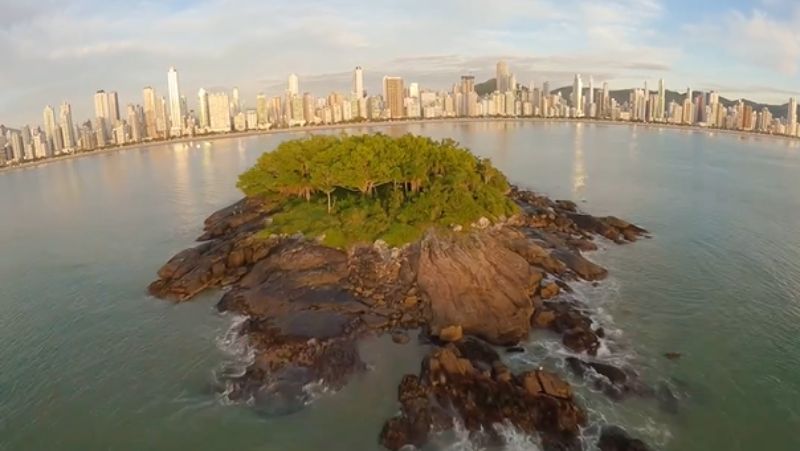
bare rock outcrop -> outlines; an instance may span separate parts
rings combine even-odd
[[[431,315],[430,327],[433,334],[438,335],[441,330],[453,326],[460,326],[465,334],[476,335],[496,344],[513,344],[527,336],[530,328],[530,317],[533,313],[532,294],[541,277],[521,255],[506,246],[505,234],[498,232],[443,237],[436,234],[430,234],[421,242],[418,266],[417,283],[421,292],[430,301]]]

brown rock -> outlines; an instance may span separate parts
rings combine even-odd
[[[537,310],[537,311],[534,317],[534,325],[540,328],[546,329],[552,327],[555,322],[556,318],[556,313],[551,310]]]
[[[580,277],[586,280],[592,281],[602,279],[607,276],[607,270],[581,256],[579,253],[562,250],[557,250],[552,254],[565,264],[570,269]]]
[[[418,277],[419,288],[431,302],[431,329],[438,330],[453,324],[461,325],[464,333],[478,336],[496,344],[514,344],[527,336],[530,327],[529,319],[533,311],[531,300],[533,270],[525,259],[505,246],[503,236],[495,236],[489,233],[475,233],[464,236],[450,236],[442,238],[432,233],[424,238],[420,247]]]
[[[463,328],[459,325],[455,325],[442,328],[439,333],[439,337],[442,341],[449,342],[455,342],[459,340],[463,337]]]
[[[404,299],[403,303],[403,307],[406,309],[412,309],[416,307],[418,305],[419,301],[418,297],[414,295],[409,295]]]
[[[228,256],[228,268],[237,268],[244,265],[244,254],[245,253],[238,249],[231,252]]]
[[[572,392],[569,384],[564,381],[554,374],[541,370],[537,370],[535,374],[541,387],[541,391],[551,396],[564,399],[568,399],[572,397]]]
[[[463,376],[473,371],[474,370],[469,360],[458,357],[453,351],[447,348],[444,348],[434,355],[433,359],[437,360],[443,371],[449,375]]]
[[[408,335],[405,331],[397,330],[392,333],[392,339],[394,343],[399,344],[406,344],[410,341],[410,337]]]
[[[526,392],[530,395],[537,395],[543,392],[544,390],[538,379],[537,375],[533,372],[528,372],[521,375],[522,384]]]
[[[541,299],[550,299],[558,295],[560,291],[559,286],[554,282],[550,282],[542,286],[540,293]]]

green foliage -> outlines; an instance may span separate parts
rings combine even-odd
[[[514,214],[518,208],[506,195],[509,187],[506,177],[486,159],[479,159],[450,139],[439,141],[408,134],[398,138],[375,134],[355,136],[316,136],[306,139],[287,141],[279,145],[274,151],[263,154],[254,166],[240,176],[237,186],[248,196],[266,197],[282,207],[264,233],[302,233],[310,237],[324,236],[324,242],[330,246],[343,248],[355,243],[367,243],[381,238],[391,245],[400,245],[419,239],[427,228],[469,224],[484,216],[491,219]]]

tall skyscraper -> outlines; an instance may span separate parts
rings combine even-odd
[[[241,112],[241,107],[239,95],[239,91],[238,87],[234,87],[232,91],[231,110],[231,114],[234,116]]]
[[[357,66],[354,70],[353,75],[353,94],[355,98],[359,99],[364,96],[363,71],[361,66]]]
[[[151,87],[145,87],[143,90],[143,103],[145,122],[144,126],[146,138],[153,139],[158,138],[157,119],[157,99],[155,90]]]
[[[205,129],[210,127],[209,97],[207,92],[204,88],[200,88],[198,92],[198,102],[199,124],[200,127]]]
[[[157,97],[156,110],[156,125],[159,136],[165,138],[169,136],[170,127],[169,114],[169,104],[164,96]]]
[[[116,123],[120,121],[120,111],[119,106],[118,95],[116,91],[112,91],[107,93],[108,109],[108,118],[112,126],[116,126]]]
[[[43,114],[43,123],[45,136],[48,143],[48,147],[53,150],[56,146],[55,132],[57,127],[56,122],[54,110],[51,105],[45,107]]]
[[[60,122],[64,148],[67,151],[71,151],[75,149],[74,129],[72,116],[71,105],[65,101],[62,104],[60,108]]]
[[[295,96],[299,95],[299,80],[297,74],[291,73],[288,78],[288,92],[291,96]]]
[[[170,67],[168,74],[169,114],[170,123],[171,125],[170,136],[181,136],[183,132],[183,119],[184,113],[181,106],[181,95],[179,85],[179,80],[178,73],[174,67]]]
[[[405,91],[403,78],[399,77],[389,76],[384,76],[383,81],[384,100],[386,108],[389,110],[390,118],[394,119],[398,118],[402,118],[405,116],[404,105],[404,95]]]
[[[795,97],[791,97],[789,101],[787,114],[788,134],[793,136],[797,135],[797,122],[798,124],[797,115],[797,102]]]
[[[508,66],[505,61],[499,61],[496,66],[496,82],[497,90],[501,93],[505,93],[513,88],[509,85],[510,78],[510,74]]]
[[[257,123],[259,128],[267,126],[268,120],[268,98],[262,93],[258,93],[256,100],[256,105]]]
[[[660,79],[659,81],[658,102],[656,108],[656,119],[662,121],[665,119],[666,101],[666,92],[664,79]]]
[[[142,128],[141,124],[139,120],[139,113],[137,110],[136,106],[132,104],[128,104],[126,110],[127,120],[127,124],[129,129],[130,137],[130,142],[140,142],[142,139]]]
[[[94,95],[94,102],[95,118],[100,119],[103,124],[105,129],[111,126],[110,118],[111,116],[109,109],[109,98],[108,94],[103,90],[98,90]]]
[[[575,109],[575,114],[577,118],[583,115],[583,92],[582,82],[580,74],[576,74],[574,79],[572,97],[572,102]]]
[[[587,99],[586,106],[586,115],[590,117],[594,117],[596,112],[595,99],[594,85],[593,76],[590,76],[589,81],[589,86]]]
[[[470,75],[465,75],[461,77],[460,95],[461,93],[461,104],[456,107],[457,113],[463,116],[473,116],[477,113],[476,108],[477,93],[475,91],[475,77]]]

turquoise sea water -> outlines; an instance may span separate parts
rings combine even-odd
[[[212,308],[220,294],[212,292],[190,303],[175,306],[146,296],[145,289],[159,266],[176,252],[192,244],[206,215],[238,199],[235,177],[280,140],[303,135],[295,133],[142,148],[75,159],[0,174],[0,450],[174,450],[373,450],[382,422],[395,411],[396,384],[404,372],[417,372],[421,350],[382,339],[364,343],[364,356],[372,369],[337,394],[324,394],[304,411],[284,417],[263,417],[245,406],[228,405],[217,397],[217,373],[234,358],[224,336],[234,319],[217,315]],[[664,450],[800,450],[800,150],[798,143],[776,139],[616,125],[513,122],[435,123],[354,129],[350,132],[421,133],[437,138],[451,137],[494,161],[514,182],[558,198],[572,199],[592,214],[615,214],[648,228],[655,238],[624,246],[606,245],[591,257],[609,268],[613,276],[598,287],[578,286],[578,295],[594,310],[596,321],[610,332],[602,358],[636,367],[646,381],[670,386],[680,399],[677,413],[664,412],[653,400],[637,400],[615,403],[583,387],[578,391],[590,410],[593,424],[586,432],[589,441],[602,421],[620,424]],[[528,352],[510,359],[516,365],[542,364],[558,367],[565,350],[548,334],[535,334],[526,345]],[[531,449],[527,438],[510,435],[519,442],[510,449]],[[684,354],[674,362],[661,355],[669,350]]]

